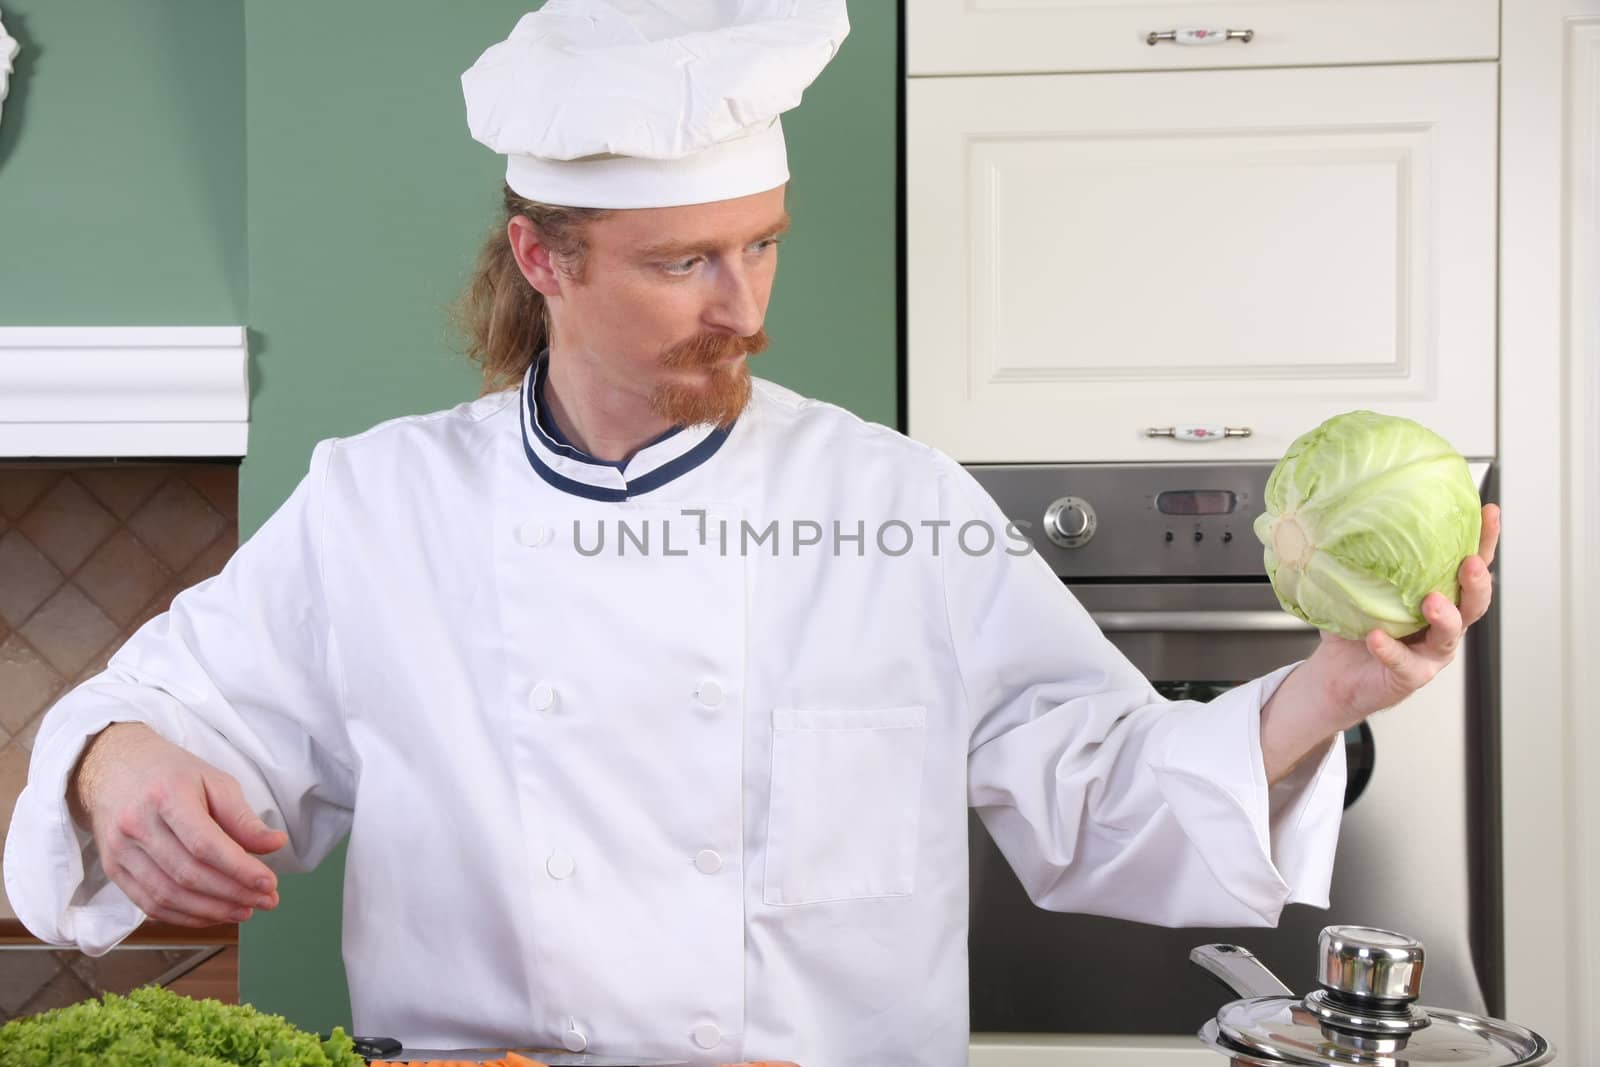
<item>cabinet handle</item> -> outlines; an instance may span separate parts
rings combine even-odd
[[[1171,427],[1150,427],[1145,430],[1147,438],[1171,438],[1179,441],[1194,442],[1206,442],[1226,438],[1246,438],[1252,436],[1253,430],[1249,427],[1228,427],[1212,425],[1186,425]]]
[[[1284,611],[1268,610],[1129,610],[1092,612],[1090,617],[1103,632],[1131,632],[1314,632],[1315,627]]]
[[[1182,45],[1210,45],[1222,43],[1228,40],[1238,40],[1244,43],[1250,43],[1255,35],[1253,29],[1238,30],[1201,28],[1191,28],[1178,30],[1160,31],[1151,31],[1146,38],[1148,45],[1153,46],[1162,41],[1168,41]]]

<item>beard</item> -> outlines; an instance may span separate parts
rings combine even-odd
[[[696,385],[674,381],[658,383],[650,401],[652,411],[676,425],[714,424],[723,429],[730,427],[747,405],[751,392],[750,374],[745,360],[732,360],[734,356],[755,356],[766,349],[769,339],[763,328],[745,337],[716,334],[703,334],[671,346],[661,355],[660,366],[670,370],[705,368],[706,379]]]

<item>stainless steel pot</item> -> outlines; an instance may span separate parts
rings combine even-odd
[[[1469,1067],[1534,1067],[1555,1059],[1548,1041],[1532,1031],[1499,1020],[1418,1005],[1425,953],[1421,943],[1402,934],[1368,927],[1328,926],[1318,940],[1319,988],[1299,999],[1245,948],[1217,943],[1194,948],[1189,957],[1241,998],[1226,1005],[1198,1032],[1201,1041],[1228,1058],[1234,1067],[1283,1067],[1287,1064],[1317,1067],[1404,1067],[1440,1063]]]

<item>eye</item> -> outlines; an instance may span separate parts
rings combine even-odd
[[[669,262],[662,265],[662,269],[668,274],[681,276],[688,275],[703,258],[696,256],[684,260]]]
[[[758,242],[751,247],[758,253],[763,253],[775,247],[781,243],[780,239],[776,237],[771,237]]]

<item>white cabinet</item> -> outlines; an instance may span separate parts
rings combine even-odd
[[[1418,419],[1471,456],[1495,453],[1496,65],[1476,62],[1393,66],[909,79],[907,93],[908,430],[963,462],[1276,459],[1293,438],[1334,413],[1363,406]],[[1147,430],[1186,424],[1250,428],[1251,436],[1198,445],[1147,436]]]
[[[1347,63],[1388,63],[1495,58],[1498,50],[1498,0],[1257,0],[1249,3],[1196,0],[1186,3],[1156,3],[1149,0],[908,0],[906,12],[907,66],[910,75],[1261,67]],[[1150,44],[1151,33],[1193,29],[1233,31],[1235,36],[1200,45],[1182,45],[1166,39]]]

